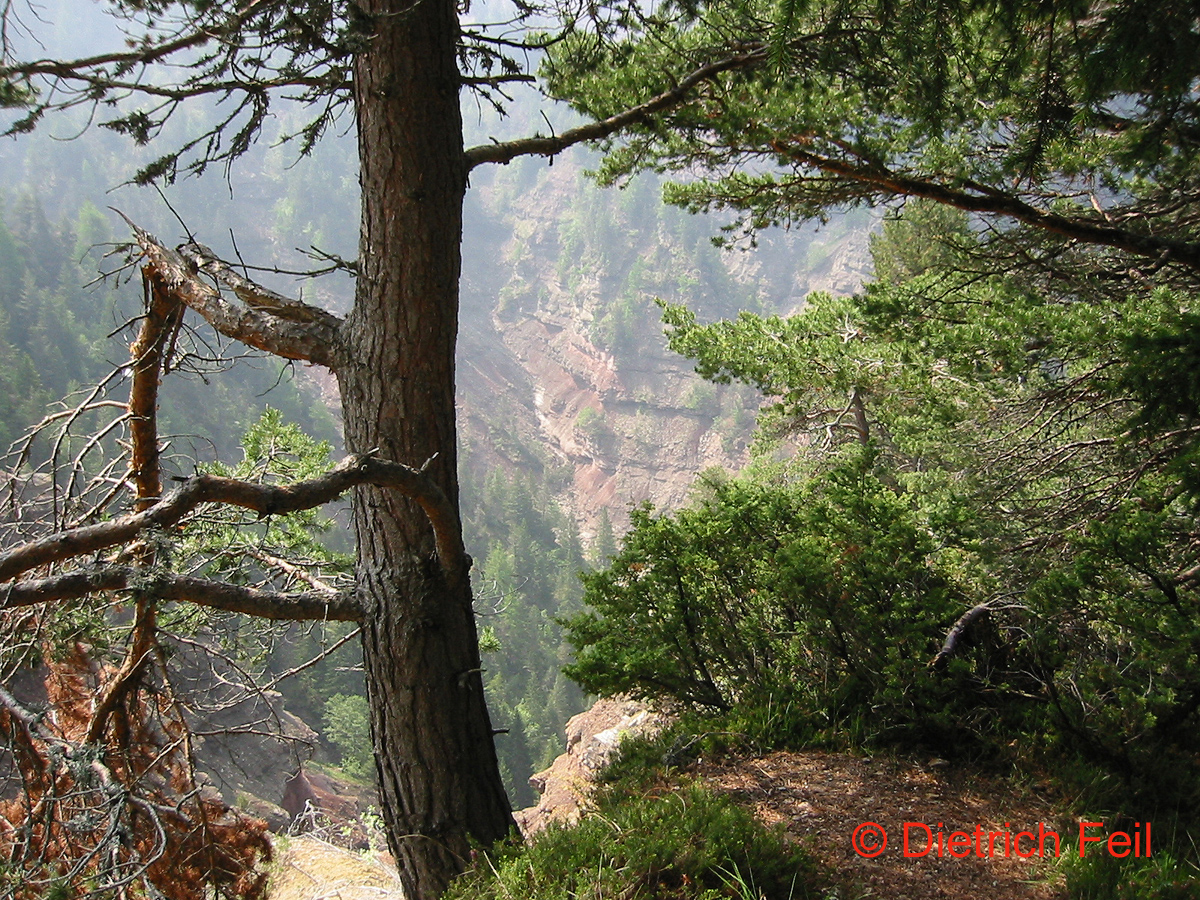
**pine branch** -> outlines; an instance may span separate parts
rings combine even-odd
[[[552,157],[579,143],[602,139],[632,125],[643,123],[652,115],[679,105],[687,100],[695,87],[725,72],[757,65],[767,60],[767,49],[757,46],[748,50],[698,68],[672,88],[659,94],[645,102],[602,120],[568,130],[557,136],[539,136],[475,147],[464,152],[469,170],[484,163],[507,163],[522,155],[537,155]]]
[[[1107,246],[1143,257],[1165,262],[1174,262],[1200,271],[1200,243],[1140,233],[1129,229],[1050,212],[1030,205],[1014,194],[974,185],[973,192],[940,182],[933,176],[914,176],[897,173],[877,163],[863,161],[851,162],[812,152],[804,147],[805,138],[799,137],[790,141],[776,140],[771,142],[771,148],[782,156],[849,182],[865,186],[882,194],[930,199],[965,211],[997,215],[1086,244]]]

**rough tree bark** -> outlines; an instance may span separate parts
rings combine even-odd
[[[458,510],[454,378],[462,210],[467,170],[463,152],[456,48],[459,26],[451,0],[370,0],[362,6],[376,26],[369,48],[357,57],[354,73],[362,200],[362,226],[355,307],[343,327],[344,364],[338,369],[348,450],[419,462],[433,459],[426,471]],[[362,609],[364,661],[382,803],[390,841],[411,899],[436,896],[469,856],[468,837],[488,846],[514,827],[498,766],[484,695],[466,559],[448,568],[439,561],[427,519],[406,497],[367,486],[355,493],[354,520],[358,550],[356,576]]]

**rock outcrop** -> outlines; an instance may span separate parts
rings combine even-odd
[[[566,725],[567,748],[549,768],[532,776],[529,783],[541,794],[539,805],[515,812],[518,824],[526,836],[536,833],[552,821],[575,822],[587,806],[589,796],[594,788],[597,775],[613,757],[621,742],[627,736],[650,736],[661,730],[670,719],[666,714],[654,711],[641,702],[619,698],[599,700],[589,709],[571,718]]]
[[[281,805],[288,815],[292,832],[333,830],[339,833],[341,843],[355,849],[363,849],[369,846],[370,839],[364,817],[373,808],[377,809],[380,803],[377,791],[372,787],[348,781],[307,764],[288,779],[284,789]]]

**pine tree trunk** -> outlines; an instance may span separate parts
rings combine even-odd
[[[358,55],[354,73],[363,211],[356,304],[345,325],[347,353],[339,372],[347,449],[356,453],[378,448],[381,455],[418,466],[432,458],[427,471],[458,508],[454,382],[462,206],[466,182],[455,53],[458,31],[454,0],[368,0],[360,6],[373,20],[375,34],[369,47]],[[446,573],[437,559],[430,525],[419,507],[393,492],[364,488],[356,492],[357,584],[366,613],[363,634],[364,663],[384,818],[409,900],[432,900],[467,862],[471,839],[487,846],[507,833],[514,823],[501,780],[482,685],[479,651],[467,570]]]

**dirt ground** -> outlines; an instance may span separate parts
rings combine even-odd
[[[1024,835],[1018,847],[1032,858],[1019,858],[1005,837],[986,838],[989,833],[1038,835],[1039,825],[1066,838],[1075,823],[1058,820],[1052,804],[1033,787],[1022,791],[1009,782],[986,778],[934,759],[924,763],[816,751],[702,764],[694,774],[752,810],[767,824],[782,823],[790,837],[808,847],[839,879],[841,897],[898,900],[1061,900],[1065,895],[1055,872],[1052,839],[1044,840],[1045,858],[1036,856],[1036,840]],[[300,836],[279,849],[268,900],[403,900],[396,873],[387,863],[363,853],[351,852],[311,836]],[[886,831],[887,842],[878,855],[868,859],[856,852],[852,843],[856,827],[873,822]],[[904,855],[904,826],[906,822],[928,825],[935,842],[926,856]],[[909,852],[918,853],[928,846],[924,829],[909,827]],[[951,855],[949,840],[956,831],[973,836],[969,850],[958,844],[961,859]],[[865,849],[880,847],[878,834],[859,833]],[[974,836],[978,827],[985,836],[982,856]],[[575,806],[554,811],[567,818]],[[939,857],[938,832],[943,835]]]
[[[1057,900],[1065,896],[1055,876],[1052,839],[1044,839],[1045,858],[1019,859],[1006,837],[986,838],[989,832],[1038,834],[1039,824],[1065,838],[1073,825],[1058,821],[1049,802],[1033,789],[1021,794],[1008,782],[998,782],[955,769],[938,759],[924,764],[812,751],[803,753],[776,753],[761,758],[701,766],[700,774],[715,788],[753,809],[768,824],[783,823],[789,836],[808,846],[829,867],[843,875],[852,897],[934,900]],[[905,822],[926,824],[935,841],[927,856],[905,856],[903,839]],[[871,821],[886,830],[886,846],[870,825],[858,835],[867,850],[883,848],[876,857],[864,858],[851,845],[856,828]],[[909,851],[915,855],[929,846],[924,829],[909,827]],[[970,855],[955,859],[948,850],[953,832],[972,834],[970,845],[960,836],[956,850]],[[1036,853],[1036,842],[1026,835],[1018,845],[1023,853]],[[985,854],[994,849],[994,855],[981,857],[975,849],[981,843]],[[977,825],[985,836],[982,842],[974,838]],[[938,852],[938,831],[943,834],[941,857]]]

